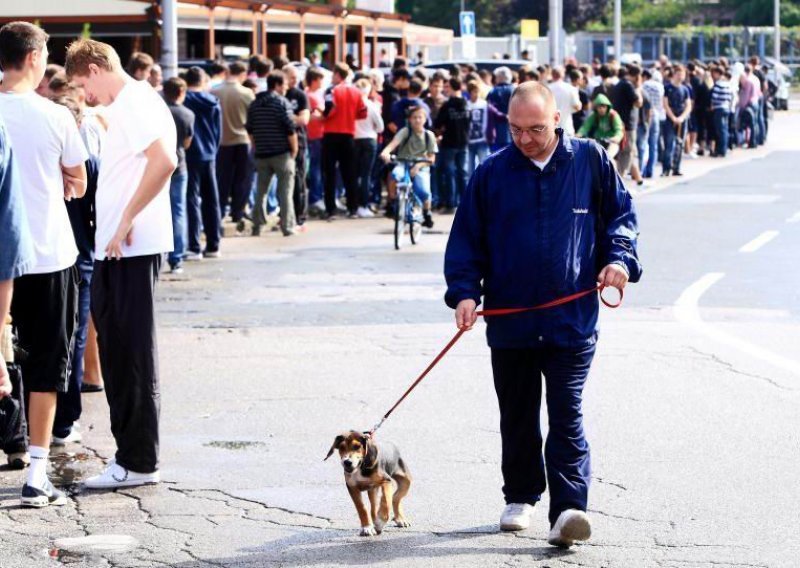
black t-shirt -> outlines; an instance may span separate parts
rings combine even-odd
[[[309,109],[308,97],[304,91],[296,87],[287,90],[285,97],[289,102],[291,108],[295,115],[297,115],[304,110]],[[305,126],[298,126],[296,131],[298,135],[298,143],[300,148],[306,148],[307,132]]]
[[[434,125],[436,129],[443,129],[441,146],[447,148],[463,148],[467,147],[469,138],[470,118],[470,113],[467,107],[466,100],[461,97],[452,96],[441,106]]]
[[[637,129],[638,123],[638,112],[634,112],[635,108],[635,103],[638,98],[635,88],[631,82],[625,79],[619,81],[612,91],[612,95],[611,99],[613,107],[621,117],[625,130],[629,131]]]
[[[96,157],[91,156],[85,163],[87,178],[86,193],[82,198],[69,200],[65,202],[76,245],[79,252],[77,264],[80,269],[91,270],[93,265],[94,257],[96,224],[95,199],[99,169]]]
[[[176,172],[186,173],[186,161],[184,143],[185,139],[194,136],[194,126],[195,116],[193,112],[182,105],[168,103],[169,110],[172,114],[175,123],[177,135],[177,146],[176,150],[178,161]]]
[[[584,122],[589,112],[585,110],[590,101],[590,96],[587,90],[578,88],[580,102],[582,107],[581,110],[577,111],[572,114],[573,126],[576,132],[578,131]]]

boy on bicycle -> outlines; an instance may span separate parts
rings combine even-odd
[[[434,133],[424,127],[428,118],[425,109],[420,106],[412,106],[407,109],[407,124],[399,130],[390,143],[385,147],[380,156],[383,161],[387,163],[391,162],[391,154],[396,151],[397,159],[402,160],[394,166],[387,182],[387,188],[389,200],[389,209],[396,206],[397,183],[403,181],[407,169],[412,182],[413,191],[417,197],[423,204],[423,220],[422,227],[433,228],[433,221],[431,215],[431,196],[430,167],[433,162],[438,149]]]

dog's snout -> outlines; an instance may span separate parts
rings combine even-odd
[[[348,467],[352,467],[353,463],[351,459],[345,459],[343,462],[344,465]]]

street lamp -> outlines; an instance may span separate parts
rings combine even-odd
[[[774,0],[774,44],[773,48],[774,58],[777,64],[780,60],[780,0]]]
[[[615,59],[619,62],[621,62],[622,49],[621,28],[621,20],[622,16],[621,5],[621,0],[615,0],[614,5],[614,53]]]

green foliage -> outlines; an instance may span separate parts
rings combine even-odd
[[[773,25],[774,4],[774,0],[727,0],[726,4],[736,10],[735,15],[735,23],[743,25],[754,26],[768,26]],[[780,0],[780,17],[782,25],[791,26],[795,26],[800,25],[800,0]]]

